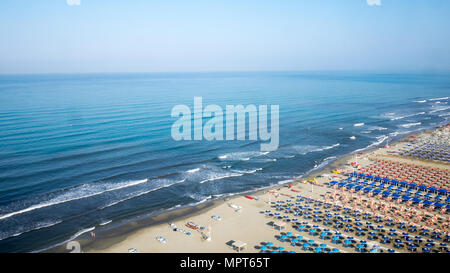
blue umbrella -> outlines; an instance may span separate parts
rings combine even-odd
[[[339,249],[335,248],[333,248],[332,251],[333,252],[337,253],[338,251],[339,253]]]
[[[280,251],[283,251],[284,249],[284,247],[278,247],[279,252]]]
[[[267,248],[267,246],[261,246],[260,249],[262,250],[266,250]]]
[[[273,246],[273,243],[271,242],[267,242],[266,245],[269,246]]]

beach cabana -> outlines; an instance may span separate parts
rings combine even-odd
[[[427,187],[423,185],[419,185],[418,188],[423,191],[427,190]]]
[[[274,222],[273,225],[274,228],[280,230],[284,229],[286,224],[285,222],[281,222],[277,221],[278,222]]]
[[[240,241],[236,241],[232,243],[232,247],[235,249],[239,252],[240,252],[245,249],[245,248],[247,244],[247,243]]]

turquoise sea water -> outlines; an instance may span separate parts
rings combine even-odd
[[[407,133],[434,127],[448,122],[449,114],[450,77],[446,74],[397,74],[261,72],[257,73],[185,73],[61,75],[0,75],[0,252],[19,252],[39,250],[74,238],[84,231],[121,220],[144,214],[159,213],[169,209],[196,204],[220,197],[281,183],[287,183],[296,177],[321,167],[340,156],[362,149],[384,144]],[[260,152],[260,141],[174,141],[171,137],[171,127],[177,118],[171,118],[171,108],[178,104],[185,104],[193,109],[193,96],[203,96],[203,105],[216,104],[225,109],[225,105],[280,105],[280,144],[278,150],[268,153]]]

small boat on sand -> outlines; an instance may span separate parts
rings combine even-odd
[[[197,230],[201,227],[200,226],[192,222],[189,222],[185,225],[188,227],[192,229]]]

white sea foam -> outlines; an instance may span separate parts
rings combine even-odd
[[[191,169],[186,171],[186,173],[193,173],[197,172],[202,168],[194,168],[196,169]]]
[[[198,183],[202,184],[207,182],[216,181],[214,180],[219,180],[227,178],[234,177],[242,176],[246,173],[229,173],[231,174],[221,175],[214,175],[211,177],[203,180]]]
[[[450,97],[443,97],[439,98],[434,98],[428,100],[430,101],[435,101],[442,100],[446,100]]]
[[[450,109],[450,106],[446,106],[448,107],[440,107],[436,109],[429,111],[430,114],[433,113],[441,111],[444,111]]]
[[[404,128],[409,128],[415,126],[421,125],[421,122],[417,122],[415,123],[410,123],[399,125]]]
[[[406,118],[415,116],[420,115],[422,115],[426,113],[424,112],[420,112],[418,113],[410,114],[408,115],[395,117],[391,118],[392,121],[397,120],[403,119]]]
[[[18,230],[12,231],[15,233],[11,234],[13,232],[0,232],[0,240],[3,240],[12,237],[16,237],[28,232],[50,227],[62,223],[62,220],[59,220],[55,221],[46,221],[35,223],[34,222],[32,227],[22,225],[18,226]]]
[[[366,124],[364,123],[357,123],[352,125],[355,127],[358,127],[363,126]]]
[[[357,138],[355,136],[351,136],[350,138],[351,140],[355,140]]]
[[[428,101],[426,100],[421,100],[419,101],[412,101],[418,103],[424,103]]]
[[[375,146],[377,146],[381,144],[390,137],[386,135],[384,135],[376,137],[376,141],[373,142],[369,145],[363,148],[355,150],[353,153],[357,153],[371,148]]]
[[[190,193],[192,194],[188,194],[188,198],[189,197],[197,201],[199,201],[192,204],[190,205],[194,206],[205,202],[210,199],[212,199],[212,195],[206,196],[196,193]]]
[[[47,207],[68,202],[86,198],[99,195],[104,193],[138,185],[144,183],[145,183],[149,180],[147,178],[142,180],[138,180],[115,183],[91,184],[84,184],[78,187],[72,189],[67,192],[56,197],[50,200],[34,205],[28,207],[20,210],[8,213],[0,216],[0,220],[4,219],[20,214]]]
[[[71,241],[75,239],[83,234],[94,230],[95,228],[96,227],[91,227],[89,228],[83,229],[79,231],[71,237],[68,241]]]
[[[218,156],[219,161],[220,160],[237,161],[247,161],[254,157],[263,156],[263,155],[267,155],[270,152],[251,151],[247,152],[235,152]]]
[[[100,209],[104,209],[118,204],[131,199],[141,196],[160,189],[169,187],[176,184],[181,183],[182,183],[187,179],[182,179],[173,182],[173,184],[171,180],[159,180],[163,185],[150,189],[137,192],[138,193],[132,193],[130,194],[126,197],[112,202],[99,208]],[[170,181],[167,184],[166,181]]]
[[[112,222],[112,220],[108,220],[103,222],[102,222],[98,225],[102,226],[106,225]]]
[[[286,179],[288,180],[282,180],[277,182],[278,185],[281,185],[293,182],[295,180],[291,179]]]
[[[319,163],[314,165],[314,167],[305,173],[305,176],[309,175],[312,172],[320,169],[324,167],[330,163],[330,162],[338,158],[335,156],[331,156],[326,158]]]
[[[299,154],[304,155],[305,155],[312,152],[318,152],[335,148],[336,147],[340,146],[340,143],[338,143],[328,146],[324,146],[306,145],[300,145],[293,146],[293,149],[297,151]]]

